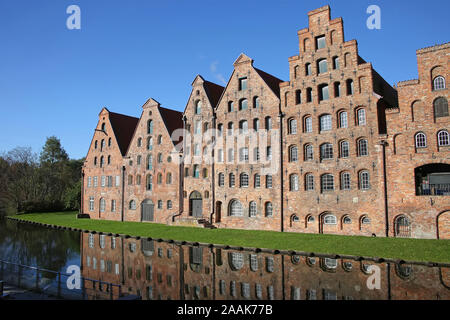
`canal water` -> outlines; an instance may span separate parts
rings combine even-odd
[[[360,261],[348,259],[336,259],[266,253],[262,252],[220,249],[216,247],[189,246],[153,240],[129,238],[51,229],[7,220],[0,220],[0,260],[66,273],[70,266],[80,267],[82,278],[96,280],[83,282],[86,299],[116,299],[120,296],[127,295],[139,296],[143,299],[202,300],[332,300],[405,300],[409,299],[430,300],[450,300],[450,268],[410,264],[376,263],[372,261]],[[49,283],[56,280],[54,275],[48,274],[44,277]],[[8,270],[4,270],[3,277],[7,276]]]

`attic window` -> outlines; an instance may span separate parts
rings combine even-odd
[[[198,89],[196,92],[196,95],[199,95],[200,93],[200,91]]]
[[[316,37],[316,50],[320,49],[325,48],[326,45],[325,36],[318,36],[320,37]]]
[[[242,91],[247,89],[247,79],[246,77],[244,78],[240,78],[239,81],[239,90]]]

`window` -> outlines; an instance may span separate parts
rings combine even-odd
[[[222,137],[223,133],[223,124],[219,124],[217,128],[217,135],[218,137]]]
[[[143,156],[139,155],[137,157],[137,165],[139,165],[140,166],[142,161],[142,157]]]
[[[256,131],[258,131],[260,127],[259,124],[259,119],[254,119],[253,122],[253,129]]]
[[[129,204],[129,209],[132,210],[136,210],[136,202],[135,200],[131,200]]]
[[[259,174],[255,174],[254,179],[254,187],[256,188],[260,188],[261,186],[261,176]]]
[[[152,175],[147,175],[146,180],[146,189],[150,191],[152,190],[153,183],[152,179]]]
[[[104,156],[101,156],[100,161],[100,167],[102,168],[104,165]]]
[[[234,161],[234,149],[230,148],[229,150],[228,148],[228,161],[229,163]]]
[[[416,148],[426,148],[427,146],[426,135],[423,133],[417,133],[415,137],[415,140]]]
[[[157,204],[158,208],[159,209],[163,209],[163,201],[162,200],[158,200]]]
[[[306,103],[312,102],[312,88],[307,88],[306,102],[308,102]]]
[[[166,176],[166,184],[172,184],[172,175],[171,173],[167,173]]]
[[[228,122],[228,135],[230,136],[234,134],[233,129],[234,131],[234,125],[231,121],[229,124]]]
[[[336,216],[329,214],[328,214],[324,216],[324,224],[327,225],[335,225],[337,224],[337,220]]]
[[[296,90],[295,95],[296,99],[295,97],[296,104],[300,104],[302,103],[301,94],[301,90]]]
[[[340,112],[339,113],[339,128],[348,128],[348,116],[347,112],[343,111],[342,111]]]
[[[194,124],[194,132],[195,136],[197,134],[201,134],[201,121],[195,121]]]
[[[309,116],[308,116],[304,118],[304,132],[307,133],[311,133],[312,131],[312,118]]]
[[[319,49],[325,48],[326,44],[326,41],[325,36],[318,36],[320,37],[316,37],[316,47],[317,51]]]
[[[116,176],[115,179],[115,185],[116,187],[120,186],[120,176]]]
[[[242,134],[248,133],[248,122],[245,120],[243,120],[239,122],[239,133]]]
[[[106,177],[105,176],[101,176],[101,187],[105,187],[106,185]]]
[[[257,213],[257,206],[256,202],[252,201],[251,203],[250,201],[249,208],[249,216],[252,217],[256,217]]]
[[[89,209],[90,211],[94,211],[94,197],[89,197]]]
[[[326,258],[324,259],[324,263],[326,267],[326,268],[331,269],[336,269],[337,267],[337,259]]]
[[[97,164],[97,157],[94,157],[94,166],[98,165]]]
[[[141,147],[142,145],[142,138],[138,138],[137,143],[137,147]]]
[[[152,155],[148,155],[147,160],[147,170],[152,170]]]
[[[369,172],[365,170],[359,173],[359,185],[361,190],[366,190],[370,189],[370,185]]]
[[[245,110],[249,109],[248,108],[248,100],[246,99],[242,99],[239,103],[239,109],[240,111]]]
[[[147,133],[149,134],[153,134],[153,122],[152,120],[148,120],[147,127]]]
[[[366,114],[365,109],[361,109],[363,108],[357,110],[357,119],[358,123],[356,123],[360,126],[366,125]]]
[[[94,176],[93,181],[94,187],[97,187],[98,185],[98,177],[96,176]]]
[[[265,216],[268,217],[272,217],[273,215],[273,206],[271,202],[267,202],[265,205]]]
[[[247,78],[240,78],[239,81],[239,89],[240,91],[248,89],[247,88]]]
[[[323,84],[318,87],[319,95],[319,101],[328,100],[329,98],[329,88],[327,84]]]
[[[441,147],[445,146],[449,146],[450,145],[450,141],[449,134],[446,130],[442,130],[438,132],[438,145]]]
[[[170,200],[168,200],[167,203],[167,209],[172,209],[173,205],[172,201]]]
[[[229,214],[231,216],[243,216],[243,208],[241,203],[237,200],[232,200],[230,205],[230,209]]]
[[[266,175],[266,188],[272,188],[273,186],[273,180],[271,175]]]
[[[235,175],[232,173],[230,173],[229,178],[229,187],[234,187],[235,185]]]
[[[340,82],[335,82],[334,85],[334,96],[335,98],[340,97],[341,97],[342,93],[341,90],[341,86]]]
[[[305,75],[308,76],[312,74],[312,68],[310,63],[307,63],[305,66]]]
[[[230,101],[228,104],[228,112],[233,112],[234,110],[234,106],[233,101]]]
[[[357,143],[358,151],[358,156],[368,156],[368,143],[367,139],[359,139]]]
[[[92,177],[88,177],[87,187],[91,187],[92,185]]]
[[[298,191],[299,189],[299,178],[297,174],[292,174],[290,177],[290,191]]]
[[[305,155],[304,156],[305,161],[310,161],[314,160],[314,155],[313,146],[311,144],[307,144],[306,146],[305,144],[304,151]]]
[[[197,142],[197,144],[194,144],[194,156],[200,156],[200,146]],[[160,154],[158,154],[158,161],[159,163],[159,158]]]
[[[94,146],[95,144],[95,149],[99,148],[98,147],[98,142],[96,139]]]
[[[350,224],[352,223],[352,219],[347,215],[345,216],[344,216],[342,220],[343,224]],[[344,268],[348,270],[352,269],[351,268],[351,262],[349,267],[349,265],[345,265],[345,262],[344,264]]]
[[[223,149],[219,149],[218,152],[217,160],[219,163],[223,162]]]
[[[224,185],[224,175],[223,173],[219,173],[218,178],[218,185],[221,187],[225,186]]]
[[[289,162],[297,162],[298,160],[298,150],[297,146],[291,146],[289,149]]]
[[[128,185],[132,185],[133,183],[133,177],[134,176],[130,175],[128,177]]]
[[[317,67],[319,74],[327,72],[327,61],[326,59],[322,59],[317,61]]]
[[[200,170],[199,165],[194,165],[193,170],[193,177],[195,178],[199,178],[200,176]]]
[[[158,146],[159,145],[163,144],[162,143],[162,135],[159,135],[157,139]]]
[[[272,150],[271,146],[268,146],[266,149],[266,159],[268,160],[272,160]]]
[[[334,176],[330,174],[325,174],[321,176],[321,190],[322,194],[324,192],[333,191],[334,189]]]
[[[297,120],[293,119],[289,119],[288,122],[288,133],[292,135],[295,134],[297,134]]]
[[[333,157],[333,148],[332,144],[328,143],[326,143],[320,146],[320,148],[321,160],[325,160],[332,159]]]
[[[349,79],[346,81],[347,85],[347,95],[353,95],[354,93],[354,84],[352,79]]]
[[[153,139],[152,137],[148,137],[147,142],[147,148],[148,150],[152,150],[153,148]]]
[[[434,102],[434,110],[435,116],[436,118],[441,117],[445,117],[449,116],[448,106],[448,102],[446,98],[442,97],[438,97]]]
[[[347,141],[341,141],[340,144],[340,158],[348,158],[349,156],[349,142]]]
[[[305,177],[305,190],[308,191],[313,191],[314,189],[314,176],[311,174],[306,174]]]
[[[341,190],[350,190],[351,186],[350,173],[346,172],[342,172],[344,173],[341,173]]]
[[[248,174],[244,173],[241,173],[240,178],[240,187],[243,188],[247,188],[249,185],[249,178]]]
[[[256,97],[253,98],[253,108],[258,109],[259,109],[261,105],[260,104],[260,98],[256,96]]]
[[[271,117],[266,117],[265,120],[265,129],[267,130],[271,130],[272,128],[272,121]]]
[[[259,147],[255,147],[257,148],[254,148],[253,153],[253,157],[255,162],[260,160],[260,156]]]
[[[320,116],[320,131],[330,131],[332,128],[332,120],[331,115],[327,114],[325,115]]]
[[[370,218],[366,217],[368,216],[363,216],[361,219],[361,224],[364,225],[370,224],[371,222]]]
[[[197,100],[195,104],[195,114],[199,115],[200,113],[201,115],[202,102],[199,100]]]
[[[446,84],[445,83],[445,78],[441,76],[437,76],[434,80],[433,83],[433,90],[440,90],[445,89]]]
[[[338,70],[340,67],[339,61],[339,57],[333,57],[333,69]]]

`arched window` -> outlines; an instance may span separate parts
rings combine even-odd
[[[364,108],[361,108],[357,110],[357,125],[360,126],[366,125],[366,113]]]
[[[352,222],[352,218],[351,220],[350,216],[346,215],[342,218],[342,223],[345,224],[351,224]]]
[[[348,115],[346,111],[342,111],[338,113],[339,117],[339,124],[338,122],[339,128],[348,128]]]
[[[102,152],[105,147],[105,141],[103,138],[101,141],[101,150]]]
[[[255,201],[251,201],[253,202],[250,202],[249,207],[249,216],[252,217],[256,217],[257,213],[257,205]]]
[[[253,99],[253,108],[258,109],[260,108],[260,98],[256,96]]]
[[[195,104],[195,114],[199,115],[200,113],[201,115],[202,102],[199,100],[197,100]]]
[[[313,146],[310,144],[306,144],[304,148],[304,157],[305,161],[310,161],[314,160],[314,155]]]
[[[267,130],[271,130],[272,128],[272,121],[271,117],[266,117],[265,120],[265,129]]]
[[[328,71],[327,68],[327,60],[325,59],[321,59],[317,61],[317,66],[318,72],[319,74],[324,73]]]
[[[248,122],[245,120],[243,120],[239,122],[239,133],[242,134],[248,133]]]
[[[296,90],[295,95],[296,99],[295,97],[296,104],[300,104],[302,103],[301,94],[301,90]]]
[[[325,258],[324,260],[324,264],[327,269],[336,269],[337,267],[337,259]]]
[[[137,147],[141,147],[142,145],[142,138],[138,138],[137,143]]]
[[[359,173],[359,186],[361,190],[366,190],[370,189],[370,179],[369,172],[366,170],[364,170]]]
[[[162,174],[160,173],[158,173],[157,178],[157,184],[162,184]]]
[[[348,158],[349,156],[349,142],[347,141],[341,141],[339,144],[339,153],[340,158]]]
[[[112,140],[110,137],[108,140],[108,147],[111,147],[112,141]]]
[[[347,95],[353,95],[354,93],[354,83],[352,79],[348,79],[346,82],[347,86]]]
[[[202,172],[202,176],[203,178],[207,178],[208,176],[208,169],[207,168],[203,168]]]
[[[241,101],[240,99],[239,106],[239,110],[247,110],[248,108],[248,100],[246,99],[242,99]]]
[[[228,135],[230,136],[234,134],[234,126],[233,122],[229,122],[228,125]]]
[[[157,158],[158,163],[162,163],[163,161],[163,157],[162,153],[158,153]]]
[[[305,175],[305,190],[308,191],[313,191],[314,189],[314,175],[309,173]]]
[[[100,161],[100,167],[103,167],[104,165],[104,156],[101,156]]]
[[[267,202],[266,204],[265,202],[265,216],[268,217],[272,217],[273,215],[273,206],[271,202]]]
[[[234,105],[233,101],[230,101],[228,104],[228,112],[233,112],[234,110]]]
[[[129,209],[132,210],[136,210],[136,202],[135,200],[131,200],[129,203]]]
[[[341,97],[342,93],[341,90],[341,86],[340,82],[335,82],[334,85],[334,97]]]
[[[159,135],[157,139],[158,146],[159,145],[163,144],[162,143],[162,135]]]
[[[171,173],[167,173],[166,176],[166,184],[172,184],[172,175]]]
[[[341,175],[341,190],[350,190],[351,188],[351,182],[350,173],[346,172],[342,172]]]
[[[243,208],[241,202],[237,200],[232,200],[230,204],[229,211],[229,215],[232,216],[243,216]]]
[[[360,220],[361,221],[361,225],[367,225],[371,223],[371,221],[369,217],[365,215],[363,215]]]
[[[106,202],[104,198],[101,198],[100,201],[100,212],[105,212],[106,206]]]
[[[193,170],[193,177],[195,178],[199,178],[200,176],[200,170],[199,165],[194,165]]]
[[[420,132],[415,135],[415,140],[416,148],[425,148],[427,147],[427,143],[426,136],[424,133]]]
[[[336,216],[335,216],[331,214],[326,214],[323,219],[324,224],[327,225],[335,225],[337,224],[337,220]]]
[[[153,122],[152,120],[148,120],[147,127],[147,133],[149,134],[153,134]]]
[[[360,139],[357,141],[357,145],[358,155],[359,157],[364,156],[368,156],[368,143],[367,139]]]
[[[153,166],[152,165],[152,155],[150,155],[152,154],[148,155],[147,160],[147,170],[152,170]]]
[[[320,131],[330,131],[332,128],[332,118],[330,114],[326,114],[321,116],[320,115],[319,121],[320,119]]]
[[[297,162],[298,160],[298,150],[297,146],[294,145],[289,147],[289,162]]]
[[[299,189],[299,178],[297,174],[292,174],[290,177],[290,191],[298,191]]]
[[[260,188],[261,186],[261,176],[259,174],[255,174],[254,177],[254,187],[256,188]]]
[[[107,158],[107,164],[110,165],[111,163],[111,158],[110,154]]]
[[[307,103],[312,102],[312,88],[307,88],[306,97],[306,101]]]
[[[105,131],[105,123],[102,123],[101,128],[102,131]]]
[[[326,144],[322,144],[320,147],[321,160],[333,159],[333,145],[330,143],[324,143]]]
[[[340,67],[339,61],[339,57],[333,57],[333,69],[338,70]]]
[[[150,191],[152,190],[153,182],[152,175],[147,175],[146,180],[146,189]]]
[[[319,97],[319,101],[328,100],[329,98],[329,88],[327,84],[320,84],[318,88]]]
[[[305,66],[305,75],[308,76],[312,74],[312,68],[310,63],[306,63]]]
[[[449,146],[450,145],[450,141],[449,134],[446,130],[443,130],[439,131],[437,136],[438,138],[438,145],[441,147],[445,146]]]
[[[292,135],[295,134],[297,134],[297,120],[293,118],[292,118],[288,120],[288,133]]]
[[[153,148],[153,139],[152,137],[148,137],[147,142],[147,148],[148,150],[152,150]]]
[[[312,128],[312,118],[310,116],[306,116],[304,119],[304,132],[307,133],[311,133],[313,131]]]
[[[241,173],[240,176],[240,187],[243,188],[247,188],[249,185],[249,177],[247,173]]]
[[[433,81],[433,90],[440,90],[445,89],[446,85],[445,82],[445,78],[441,76],[437,76]]]
[[[442,97],[438,97],[434,102],[434,110],[435,118],[441,117],[445,117],[449,116],[448,106],[448,102],[446,98]]]
[[[218,124],[217,129],[217,135],[218,137],[222,137],[223,133],[223,124]]]
[[[235,185],[235,175],[232,173],[230,173],[229,176],[229,187],[234,187]]]
[[[224,181],[225,177],[223,173],[219,173],[218,178],[218,183],[219,187],[223,187],[224,185]]]
[[[167,209],[172,209],[173,205],[172,201],[170,200],[168,200],[167,203]]]
[[[324,192],[333,191],[334,189],[334,176],[331,174],[325,174],[321,176],[321,190],[322,194]]]
[[[242,268],[244,265],[244,257],[242,253],[235,252],[231,252],[229,258],[230,256],[230,265],[232,269],[232,270],[236,271],[242,269]]]
[[[97,164],[97,157],[94,157],[94,166],[98,165]]]

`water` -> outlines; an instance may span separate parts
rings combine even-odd
[[[140,295],[142,299],[223,300],[291,299],[344,300],[404,300],[408,299],[431,300],[441,299],[450,301],[450,269],[441,267],[428,267],[421,265],[398,265],[390,263],[376,263],[372,261],[361,261],[263,253],[184,245],[140,239],[116,237],[57,230],[17,223],[12,221],[1,221],[0,226],[0,259],[26,264],[63,272],[71,265],[79,266],[83,277],[120,285],[122,294]],[[85,283],[89,299],[106,299],[119,297],[119,288],[110,289],[105,283]]]

